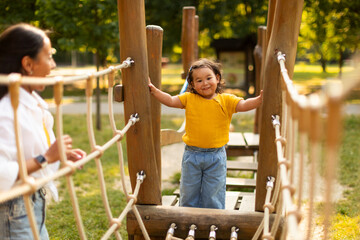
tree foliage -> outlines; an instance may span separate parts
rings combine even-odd
[[[153,24],[161,26],[164,30],[164,52],[168,54],[174,51],[180,45],[182,17],[182,8],[185,6],[196,6],[196,13],[199,17],[199,44],[201,52],[207,51],[210,45],[211,39],[226,38],[241,38],[252,34],[256,34],[258,26],[266,24],[267,12],[267,0],[253,0],[237,1],[215,0],[197,0],[175,1],[151,0],[145,1],[146,11],[146,16],[147,24]]]
[[[90,51],[97,55],[99,64],[103,66],[106,64],[106,58],[118,45],[118,31],[117,4],[116,0],[37,0],[38,9],[37,14],[45,25],[54,31],[57,42],[62,49],[69,50]]]
[[[6,0],[1,0],[0,3],[0,32],[2,31],[9,26],[16,23],[23,22],[32,23],[33,25],[37,25],[35,13],[36,7],[35,0],[24,0],[20,1]]]
[[[359,47],[360,41],[360,1],[342,0],[306,0],[303,15],[303,22],[300,33],[299,42],[298,55],[304,58],[308,59],[312,62],[320,62],[325,73],[327,62],[337,60],[339,64],[340,72],[346,54],[355,52]]]

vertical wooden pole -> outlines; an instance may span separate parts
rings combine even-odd
[[[333,203],[332,199],[333,185],[336,175],[338,163],[339,148],[342,134],[342,106],[343,100],[339,90],[341,86],[337,86],[336,84],[330,88],[328,102],[328,120],[326,130],[326,159],[325,174],[326,177],[325,190],[324,218],[324,239],[329,239],[330,233],[331,220],[333,212]]]
[[[257,41],[257,45],[255,46],[254,53],[255,75],[255,96],[257,96],[260,94],[261,86],[261,73],[262,69],[263,49],[263,35],[266,34],[266,27],[264,26],[259,26],[258,29]],[[261,108],[261,106],[256,109],[254,123],[254,133],[259,133],[259,123]]]
[[[277,0],[274,13],[273,24],[267,27],[268,32],[271,28],[271,32],[266,55],[264,70],[264,90],[263,103],[261,117],[261,126],[259,150],[258,169],[256,189],[255,211],[263,211],[263,206],[266,194],[266,184],[267,176],[276,176],[277,170],[277,156],[275,142],[275,135],[271,120],[271,115],[278,115],[281,117],[282,98],[281,100],[281,77],[279,65],[277,61],[275,53],[279,50],[286,54],[286,63],[290,78],[292,77],[296,54],[297,46],[297,41],[300,27],[303,3],[303,0]],[[272,6],[270,1],[269,6]]]
[[[183,7],[182,31],[181,39],[182,51],[182,55],[183,71],[182,78],[185,79],[191,65],[194,60],[194,40],[195,32],[194,34],[195,24],[195,7],[189,6],[187,7]]]
[[[197,60],[199,57],[198,38],[199,40],[199,16],[197,15],[195,15],[195,19],[194,34],[194,60]]]
[[[149,72],[149,76],[152,82],[157,88],[161,88],[161,67],[162,49],[163,33],[163,29],[158,26],[150,25],[146,27],[147,44],[148,62]],[[160,188],[161,190],[161,157],[160,134],[160,129],[161,109],[160,102],[153,97],[151,97],[151,112],[153,135],[153,141],[155,150],[155,154],[159,179]]]
[[[161,204],[161,193],[159,175],[157,171],[157,167],[153,140],[152,123],[150,103],[150,95],[148,85],[148,75],[149,77],[146,38],[144,0],[118,0],[119,29],[120,35],[120,55],[121,61],[125,60],[129,56],[136,62],[133,66],[122,71],[123,84],[124,88],[124,104],[125,120],[127,121],[132,114],[138,113],[141,120],[131,128],[126,135],[127,147],[128,165],[132,187],[134,190],[136,183],[136,173],[142,170],[145,171],[146,177],[141,187],[137,200],[137,204]]]

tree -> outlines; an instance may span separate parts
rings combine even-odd
[[[0,32],[2,31],[9,26],[16,23],[23,22],[32,23],[33,25],[37,25],[36,22],[35,12],[36,8],[36,3],[35,5],[36,0],[27,0],[19,1],[5,0],[1,0],[0,3]]]
[[[300,32],[299,45],[298,52],[300,56],[304,56],[312,62],[320,61],[322,67],[324,72],[326,71],[326,65],[329,60],[337,60],[339,65],[339,73],[341,74],[344,58],[348,52],[354,52],[358,49],[360,41],[360,17],[359,13],[360,5],[360,1],[342,0],[306,0],[303,16],[303,25]]]
[[[326,68],[327,62],[330,58],[330,54],[328,50],[329,45],[327,39],[328,23],[327,19],[329,15],[331,9],[329,4],[327,0],[309,0],[305,2],[303,16],[303,25],[300,32],[299,41],[299,51],[300,55],[305,55],[311,62],[315,62],[320,61],[322,68],[323,72],[326,72]]]
[[[360,16],[359,12],[360,6],[360,1],[341,0],[343,1],[332,1],[332,8],[333,10],[330,14],[330,18],[328,27],[329,35],[329,40],[331,48],[335,50],[332,57],[338,61],[339,69],[339,75],[341,78],[343,64],[345,57],[346,51],[349,51],[353,53],[359,48],[360,44]]]
[[[210,0],[165,1],[160,0],[146,0],[146,16],[147,24],[155,24],[161,26],[164,30],[164,53],[169,54],[173,53],[176,47],[180,46],[182,16],[182,10],[183,6],[192,6],[196,7],[196,13],[199,17],[199,43],[200,51],[204,52],[208,51],[211,39],[224,38],[234,38],[243,37],[257,33],[257,26],[266,24],[267,10],[267,0],[248,0],[242,1]]]
[[[67,50],[89,51],[94,53],[96,57],[96,66],[98,71],[100,66],[106,66],[107,62],[107,56],[112,53],[119,44],[117,9],[117,0],[37,0],[38,9],[37,14],[42,20],[45,25],[53,30],[60,48]],[[96,125],[97,129],[101,129],[100,116],[100,98],[99,79],[97,79],[97,89],[96,93],[97,101],[97,118]]]

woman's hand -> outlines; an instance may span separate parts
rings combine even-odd
[[[63,143],[65,148],[65,152],[68,160],[75,161],[79,160],[86,156],[86,154],[83,150],[79,149],[72,149],[72,138],[68,135],[64,135],[62,138]],[[53,163],[59,160],[60,160],[60,153],[57,140],[49,147],[49,148],[45,154],[44,155],[48,162],[49,163]]]
[[[69,160],[75,162],[85,157],[86,157],[87,153],[80,149],[71,149],[66,152],[67,158]]]

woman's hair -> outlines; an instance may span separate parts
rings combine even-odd
[[[0,74],[19,73],[26,74],[22,67],[22,60],[24,56],[28,56],[35,59],[38,54],[44,45],[44,38],[47,37],[44,31],[40,29],[25,23],[21,23],[8,27],[0,36]],[[6,94],[8,90],[7,86],[0,85],[0,99]]]
[[[192,84],[193,82],[193,70],[201,68],[208,68],[213,71],[213,72],[219,79],[220,80],[218,84],[215,92],[217,93],[221,93],[223,92],[224,82],[222,78],[221,69],[221,64],[212,61],[207,59],[199,59],[192,64],[190,68],[186,79],[188,83],[188,88],[189,92],[198,94],[195,89],[194,89]]]

